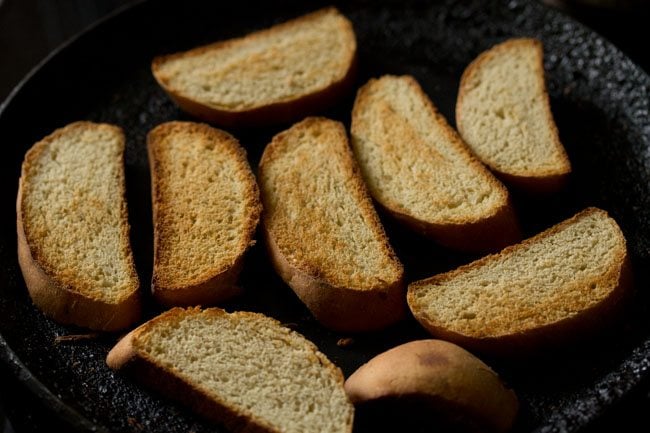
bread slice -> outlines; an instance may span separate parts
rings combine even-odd
[[[370,81],[359,90],[352,114],[352,146],[371,194],[392,215],[448,247],[472,251],[497,250],[518,241],[520,237],[518,225],[506,189],[472,154],[456,132],[439,113],[413,77],[407,76],[385,76]]]
[[[570,340],[601,325],[617,310],[631,282],[625,238],[614,220],[600,209],[588,208],[569,219],[519,244],[506,248],[499,254],[488,256],[450,272],[412,283],[408,290],[408,303],[416,319],[435,336],[484,352],[517,353]]]
[[[551,111],[545,84],[542,43],[534,39],[523,38],[508,40],[479,55],[467,68],[462,75],[456,108],[456,122],[461,135],[477,156],[505,181],[525,191],[547,193],[559,189],[566,181],[571,169],[570,162],[560,141]]]
[[[513,390],[508,388],[494,371],[477,357],[458,346],[442,340],[418,340],[402,344],[376,356],[357,369],[345,382],[345,390],[354,405],[362,405],[373,412],[383,426],[394,428],[382,431],[420,431],[423,425],[427,425],[427,431],[460,432],[482,432],[505,433],[510,431],[515,421],[519,406],[518,400]]]
[[[30,295],[35,305],[57,322],[77,325],[103,331],[112,331],[125,328],[138,320],[140,315],[139,282],[135,269],[129,239],[129,227],[125,194],[124,161],[125,140],[121,129],[112,125],[87,122],[76,122],[59,129],[35,144],[26,154],[22,167],[17,202],[17,222],[19,263]]]
[[[257,313],[237,312],[230,314],[217,308],[203,310],[174,308],[151,320],[128,334],[108,354],[107,363],[110,368],[123,371],[157,391],[187,406],[205,418],[223,424],[231,431],[289,433],[329,432],[351,433],[354,410],[345,393],[342,373],[316,346],[299,334],[283,326],[275,320]]]
[[[219,42],[180,53],[154,58],[152,65],[154,77],[174,101],[185,111],[204,120],[226,126],[247,126],[288,122],[330,105],[350,88],[355,70],[356,40],[352,24],[334,8],[327,8],[243,37]]]
[[[364,331],[382,328],[400,319],[405,311],[403,268],[390,246],[352,155],[343,125],[337,122],[322,118],[308,118],[276,136],[265,150],[261,160],[258,175],[264,209],[263,225],[271,258],[277,271],[322,324],[332,329],[343,331]]]
[[[244,150],[231,135],[203,124],[188,122],[167,122],[153,129],[148,136],[148,148],[152,179],[152,194],[154,225],[154,268],[152,282],[152,290],[155,298],[164,305],[206,305],[222,301],[238,293],[235,283],[242,265],[244,253],[251,246],[261,211],[258,188]]]

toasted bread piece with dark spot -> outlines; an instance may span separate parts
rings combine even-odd
[[[378,416],[401,420],[409,425],[432,425],[443,431],[491,432],[507,432],[513,426],[518,410],[518,400],[513,390],[506,387],[495,372],[478,358],[455,344],[440,340],[417,340],[400,345],[378,355],[360,367],[346,380],[345,389],[353,403],[381,410]]]

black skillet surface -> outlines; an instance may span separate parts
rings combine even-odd
[[[635,270],[637,291],[623,322],[588,340],[559,351],[520,361],[485,359],[517,390],[523,407],[515,431],[575,431],[591,423],[648,375],[650,351],[647,284],[650,265],[650,78],[610,44],[572,20],[529,0],[448,2],[438,3],[357,2],[339,7],[355,24],[360,54],[359,86],[370,77],[388,73],[414,75],[451,123],[458,82],[462,69],[482,50],[510,36],[535,36],[545,43],[545,64],[553,112],[574,168],[572,184],[561,194],[544,200],[515,195],[515,203],[527,235],[531,235],[590,205],[607,209],[626,233]],[[30,145],[56,128],[80,119],[108,122],[123,126],[127,137],[127,186],[133,246],[143,288],[149,287],[152,246],[149,177],[144,143],[147,130],[164,121],[189,118],[170,102],[151,77],[148,66],[152,57],[265,27],[323,5],[317,2],[203,2],[186,0],[182,2],[147,1],[107,20],[57,52],[22,83],[0,111],[1,175],[0,286],[0,357],[22,382],[75,429],[122,431],[206,432],[223,430],[206,424],[179,407],[108,371],[103,358],[117,338],[116,334],[73,343],[56,343],[56,336],[84,333],[81,329],[57,325],[43,317],[30,303],[17,263],[14,202],[22,157]],[[375,354],[402,342],[427,336],[412,319],[384,332],[355,336],[351,347],[338,347],[336,341],[345,336],[322,328],[274,273],[260,243],[250,251],[241,279],[246,295],[224,306],[229,310],[242,309],[264,312],[293,327],[314,341],[347,375]],[[384,217],[392,243],[403,262],[410,281],[469,262],[476,257],[446,251],[401,229]],[[248,150],[251,163],[255,166],[266,143],[280,128],[232,131]],[[353,94],[325,114],[348,124]],[[356,431],[378,431],[372,414],[358,413]],[[147,296],[146,319],[160,312]]]

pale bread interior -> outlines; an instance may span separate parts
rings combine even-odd
[[[353,147],[369,189],[379,202],[419,220],[434,223],[464,223],[481,219],[491,215],[507,202],[507,192],[480,164],[471,157],[469,151],[443,118],[432,110],[416,82],[408,77],[385,76],[368,84],[362,98],[358,99],[353,126]]]
[[[401,276],[401,266],[394,256],[357,170],[343,128],[335,122],[323,119],[311,118],[300,123],[274,139],[267,149],[259,175],[266,215],[265,222],[267,229],[282,253],[293,266],[307,271],[335,286],[361,290],[369,290],[395,283]]]
[[[193,100],[228,111],[241,111],[282,101],[289,100],[324,89],[344,78],[351,65],[356,47],[355,37],[350,22],[334,9],[327,9],[243,38],[230,41],[218,46],[196,49],[177,56],[170,56],[155,67],[155,73],[169,88]]]
[[[521,245],[516,245],[498,255],[490,256],[451,273],[413,284],[409,289],[409,304],[416,315],[424,318],[435,326],[457,333],[479,337],[504,335],[533,329],[569,318],[596,305],[609,296],[619,283],[622,261],[626,254],[625,240],[615,221],[599,210],[586,210],[568,223],[564,223],[549,234],[543,233]]]
[[[124,177],[123,168],[124,139],[119,129],[113,126],[78,122],[62,129],[37,144],[28,152],[24,166],[22,215],[25,231],[32,255],[45,272],[63,286],[89,297],[109,303],[118,303],[132,293],[138,286],[129,244],[126,210],[123,194]]]
[[[136,350],[201,391],[236,411],[261,420],[283,432],[349,432],[353,410],[344,392],[341,374],[313,344],[298,334],[259,314],[241,313],[226,314],[207,311],[191,311],[165,320],[156,320],[137,334],[133,343]]]
[[[460,107],[457,118],[463,137],[479,158],[498,171],[514,175],[527,176],[561,174],[570,171],[569,162],[557,136],[557,130],[548,107],[548,97],[545,88],[541,45],[529,38],[507,42],[494,48],[481,56],[466,74],[461,89]]]

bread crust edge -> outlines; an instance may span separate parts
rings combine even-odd
[[[333,285],[290,263],[282,253],[275,241],[271,232],[262,224],[267,248],[271,262],[280,276],[321,324],[330,329],[341,332],[363,332],[381,330],[405,318],[406,308],[403,277],[394,283],[381,288],[370,290],[357,290]]]
[[[468,222],[464,224],[437,224],[420,220],[385,206],[381,205],[389,214],[414,231],[420,233],[445,247],[461,251],[473,253],[491,252],[500,250],[519,241],[522,237],[517,217],[509,200],[506,204],[501,206],[491,215],[481,220]]]

